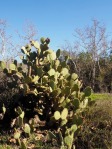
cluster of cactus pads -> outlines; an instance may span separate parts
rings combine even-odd
[[[91,87],[86,87],[84,91],[80,92],[82,86],[82,82],[78,80],[78,75],[75,73],[70,74],[70,69],[68,64],[69,62],[69,57],[65,56],[63,60],[60,57],[61,52],[59,48],[56,52],[55,52],[49,48],[50,38],[41,38],[40,43],[36,41],[32,41],[26,46],[22,47],[21,52],[24,54],[21,57],[22,63],[18,63],[16,60],[11,64],[7,67],[5,62],[1,61],[0,65],[6,75],[13,78],[13,82],[9,82],[12,88],[19,88],[24,96],[34,95],[34,98],[30,101],[23,98],[23,100],[27,100],[24,102],[29,104],[27,108],[33,108],[32,111],[36,111],[38,115],[41,115],[42,119],[46,121],[46,125],[53,128],[55,126],[59,132],[61,140],[64,139],[61,142],[61,145],[65,145],[69,149],[71,149],[74,140],[74,136],[77,131],[80,127],[83,121],[82,113],[87,106],[89,101],[89,97],[91,93]],[[22,126],[24,114],[22,111],[25,105],[16,111],[19,115],[18,120]],[[56,136],[51,133],[48,134],[51,136]]]

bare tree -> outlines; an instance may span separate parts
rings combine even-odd
[[[24,27],[24,34],[25,32],[24,38],[25,40],[30,41],[34,39],[35,37],[36,39],[37,31],[36,26],[32,23],[28,21],[27,21]]]
[[[13,59],[18,58],[18,57],[20,54],[20,50],[22,45],[25,44],[29,43],[29,41],[34,40],[36,40],[37,30],[34,24],[29,21],[26,21],[24,26],[23,27],[23,32],[21,36],[20,31],[17,31],[17,34],[20,35],[16,37],[16,41],[15,42],[14,35],[15,34],[9,34],[11,28],[9,28],[9,26],[6,20],[0,19],[0,59],[8,61],[11,61]]]
[[[0,50],[1,58],[4,58],[5,55],[7,50],[7,45],[9,41],[10,37],[11,36],[7,36],[7,34],[6,30],[7,24],[6,20],[4,20],[0,19]]]
[[[20,43],[24,44],[27,43],[32,40],[36,40],[37,32],[36,26],[31,22],[30,21],[26,21],[25,24],[24,26],[23,24],[23,27],[22,36],[19,31],[16,31],[21,41]]]
[[[7,21],[2,19],[0,19],[0,59],[4,60],[8,60],[7,61],[15,58],[18,54],[17,50],[18,52],[18,46],[13,42],[12,35],[9,34],[7,30],[9,26],[8,25]]]
[[[89,79],[89,84],[87,85],[91,85],[93,89],[94,90],[96,82],[96,77],[99,75],[101,75],[101,66],[100,59],[102,58],[106,60],[112,48],[112,41],[109,35],[107,34],[106,27],[96,20],[92,20],[92,25],[86,27],[81,29],[75,29],[73,36],[74,36],[74,42],[72,46],[70,43],[66,42],[65,46],[63,48],[66,53],[66,50],[69,56],[73,59],[74,65],[72,66],[72,70],[76,72],[79,76],[82,79],[87,82],[86,80]]]
[[[100,25],[100,24],[97,20],[93,20],[92,23],[93,23],[92,26],[84,28],[85,29],[76,29],[74,35],[75,39],[74,46],[74,50],[78,51],[82,51],[89,52],[91,54],[92,64],[92,86],[94,90],[95,82],[96,66],[96,62],[97,64],[100,72],[99,58],[101,57],[105,57],[107,53],[108,50],[111,49],[111,41],[109,41],[108,37],[109,37],[106,32],[106,29],[104,25]]]

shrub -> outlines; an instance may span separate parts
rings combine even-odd
[[[83,93],[79,92],[82,86],[82,82],[78,80],[78,75],[74,73],[70,74],[70,69],[68,65],[69,57],[65,56],[63,61],[60,60],[60,56],[61,52],[59,48],[56,53],[49,48],[50,39],[46,38],[41,38],[41,43],[40,44],[36,41],[32,41],[27,45],[21,49],[23,55],[21,58],[23,63],[19,64],[16,60],[7,68],[5,62],[1,61],[0,64],[4,72],[7,76],[11,78],[11,80],[9,83],[10,87],[14,88],[18,88],[21,92],[22,96],[19,102],[19,107],[15,110],[18,115],[16,124],[22,128],[25,133],[29,136],[34,125],[34,119],[28,124],[24,124],[24,116],[29,115],[33,116],[33,114],[37,114],[41,120],[45,121],[47,127],[58,130],[54,134],[49,130],[48,137],[49,139],[53,139],[57,140],[61,147],[62,148],[66,148],[71,149],[74,138],[81,125],[83,121],[83,114],[87,106],[90,99],[88,98],[91,94],[91,87],[86,87]],[[21,134],[16,131],[14,136],[18,140]],[[36,49],[36,51],[31,51],[32,47]],[[20,147],[22,145],[19,140]],[[23,68],[24,65],[24,70]]]

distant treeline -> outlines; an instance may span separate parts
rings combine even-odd
[[[72,61],[69,61],[70,69],[71,67],[71,72],[74,72],[78,74],[80,79],[83,83],[83,85],[82,89],[86,87],[84,86],[91,86],[94,92],[112,92],[112,56],[111,52],[108,56],[104,57],[102,56],[97,60],[95,60],[93,61],[91,53],[87,52],[81,52],[77,55],[74,55],[76,54],[72,52],[71,54],[72,56]],[[62,55],[68,54],[69,55],[70,53],[66,51],[64,51],[63,50]]]
[[[94,92],[111,92],[112,90],[112,38],[111,34],[107,33],[107,31],[106,27],[96,20],[93,20],[92,23],[93,24],[82,29],[76,29],[73,36],[74,36],[74,43],[71,45],[70,43],[66,43],[63,50],[62,55],[68,55],[72,58],[73,62],[71,64],[71,71],[73,71],[77,73],[82,81],[83,81],[83,87],[87,86],[88,85],[92,87]]]

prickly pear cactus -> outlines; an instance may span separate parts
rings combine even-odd
[[[42,119],[46,120],[46,124],[53,128],[55,124],[57,128],[61,128],[61,131],[65,145],[70,149],[72,146],[73,141],[75,132],[79,129],[83,121],[82,113],[85,109],[87,106],[89,101],[89,97],[91,93],[91,88],[89,87],[86,88],[83,93],[79,92],[82,86],[82,82],[78,79],[78,75],[75,73],[70,74],[70,70],[68,65],[69,59],[70,58],[66,56],[64,60],[60,60],[60,58],[61,52],[59,48],[56,53],[51,49],[49,47],[50,39],[48,38],[41,38],[40,43],[36,41],[32,41],[27,45],[22,47],[20,51],[24,54],[21,57],[22,63],[20,64],[15,60],[12,64],[11,63],[7,69],[5,62],[0,62],[0,65],[3,70],[4,73],[8,76],[13,76],[13,77],[16,81],[12,82],[14,83],[14,87],[18,87],[20,89],[24,96],[34,95],[34,98],[32,100],[28,101],[24,98],[23,99],[24,101],[25,99],[27,104],[32,105],[24,108],[29,108],[33,107],[32,111],[36,111],[40,116],[41,114]],[[18,85],[18,81],[19,83],[21,85]],[[22,106],[24,107],[24,103]],[[35,52],[34,50],[35,47]]]

